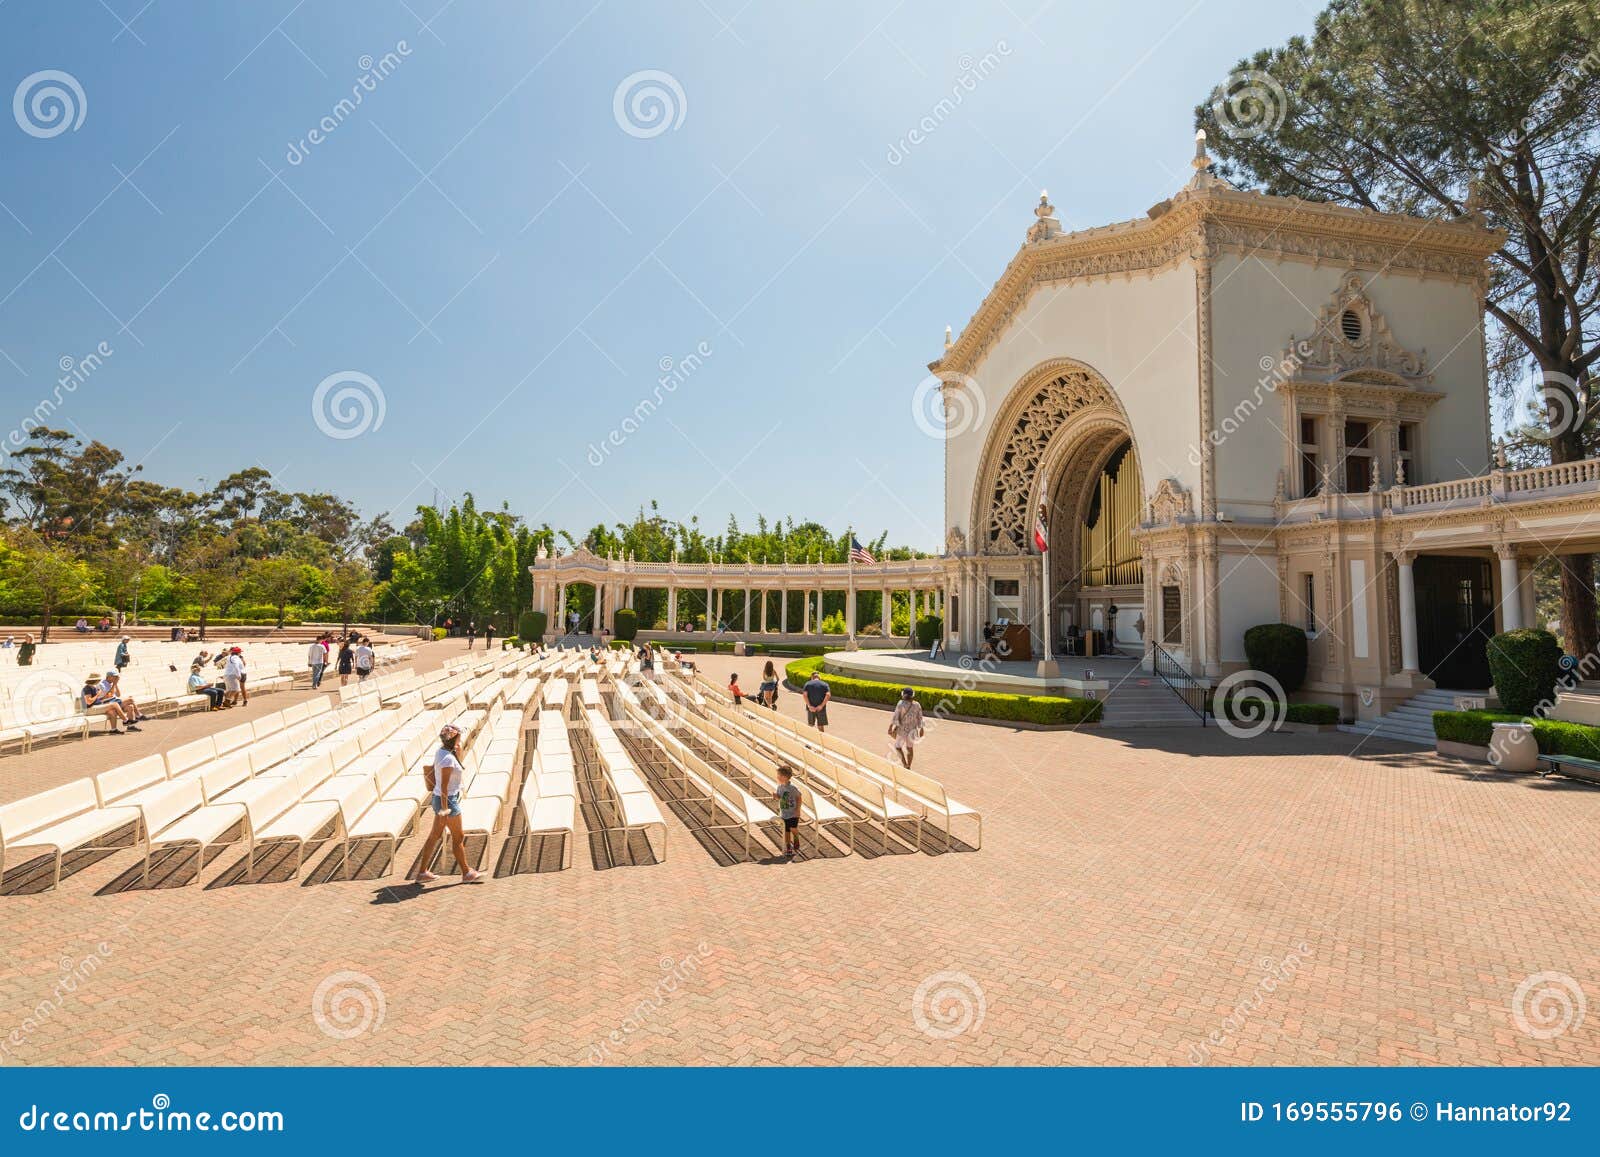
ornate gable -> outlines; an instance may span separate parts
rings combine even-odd
[[[1367,280],[1358,272],[1350,272],[1342,279],[1338,290],[1320,311],[1314,331],[1307,337],[1293,337],[1279,364],[1295,367],[1298,378],[1315,381],[1369,381],[1384,384],[1400,383],[1416,386],[1432,381],[1425,350],[1410,351],[1395,339],[1386,320],[1366,292]]]

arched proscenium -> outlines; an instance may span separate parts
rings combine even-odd
[[[1034,368],[1012,389],[991,428],[984,451],[978,485],[974,488],[972,524],[976,531],[973,547],[981,553],[1017,554],[1031,551],[1031,527],[1038,502],[1041,467],[1051,476],[1052,525],[1057,524],[1062,499],[1075,507],[1090,458],[1102,461],[1115,442],[1114,433],[1131,438],[1131,428],[1122,407],[1105,379],[1090,367],[1070,359],[1056,359]],[[1063,489],[1069,476],[1078,479],[1074,490]]]

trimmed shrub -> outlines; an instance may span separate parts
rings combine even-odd
[[[545,611],[525,611],[520,614],[518,622],[517,638],[537,643],[542,640],[547,628],[548,618]]]
[[[1492,737],[1492,725],[1497,722],[1530,722],[1539,750],[1542,754],[1562,754],[1591,759],[1600,759],[1600,727],[1596,727],[1544,719],[1531,719],[1519,713],[1474,711],[1440,711],[1433,714],[1433,727],[1438,739],[1487,748]]]
[[[915,697],[928,714],[936,716],[962,716],[1050,725],[1068,725],[1099,722],[1104,706],[1099,700],[1044,696],[1027,696],[927,687],[914,687]],[[856,679],[822,670],[824,656],[794,660],[785,666],[786,679],[797,689],[815,672],[821,672],[833,693],[843,698],[890,706],[898,702],[903,684]]]
[[[1562,653],[1560,645],[1551,632],[1535,629],[1520,629],[1495,635],[1487,645],[1487,658],[1496,693],[1503,709],[1521,715],[1532,714],[1541,702],[1553,701],[1556,684],[1563,674],[1560,664]]]
[[[1308,661],[1308,642],[1304,629],[1289,624],[1278,623],[1260,625],[1247,629],[1244,635],[1245,652],[1250,668],[1275,678],[1286,693],[1292,693],[1302,685],[1306,676]]]
[[[435,641],[443,640],[447,634],[446,629],[442,627],[432,627],[432,636]]]
[[[916,640],[919,648],[929,648],[935,639],[941,636],[943,628],[942,616],[928,615],[918,619],[916,627]]]
[[[1317,725],[1337,724],[1340,720],[1340,711],[1335,705],[1318,703],[1296,703],[1288,705],[1285,718],[1286,722]]]
[[[638,629],[638,620],[637,613],[631,608],[621,608],[614,612],[614,636],[617,641],[630,642],[636,637]]]

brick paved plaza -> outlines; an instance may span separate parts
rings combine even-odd
[[[1600,790],[1519,777],[1338,734],[1234,740],[1214,730],[1047,733],[947,722],[931,729],[919,762],[985,815],[981,851],[912,851],[725,865],[670,815],[666,863],[606,868],[578,838],[571,870],[505,875],[481,886],[403,884],[399,874],[329,883],[318,851],[299,882],[236,883],[240,853],[225,852],[208,863],[198,886],[124,890],[135,856],[116,852],[76,871],[56,892],[33,892],[25,871],[0,896],[0,1059],[9,1064],[1033,1064],[1600,1064],[1600,1015],[1561,1017],[1563,1031],[1544,1040],[1538,990],[1513,1009],[1519,984],[1541,972],[1571,977],[1593,997],[1599,984]],[[149,725],[141,736],[73,743],[0,760],[0,802],[91,772],[216,725],[203,715]],[[883,711],[837,705],[836,731],[860,743],[883,743]],[[720,682],[735,668],[750,684],[756,663],[717,657],[704,665]],[[310,693],[296,690],[252,705],[263,712]],[[436,665],[454,643],[424,647],[422,666]],[[402,871],[421,845],[415,836],[400,851]]]

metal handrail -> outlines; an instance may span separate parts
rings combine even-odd
[[[1207,686],[1190,674],[1182,664],[1159,644],[1151,641],[1153,656],[1152,669],[1165,685],[1176,694],[1181,701],[1199,716],[1203,728],[1208,714]],[[1199,708],[1190,699],[1190,694],[1198,692]]]

